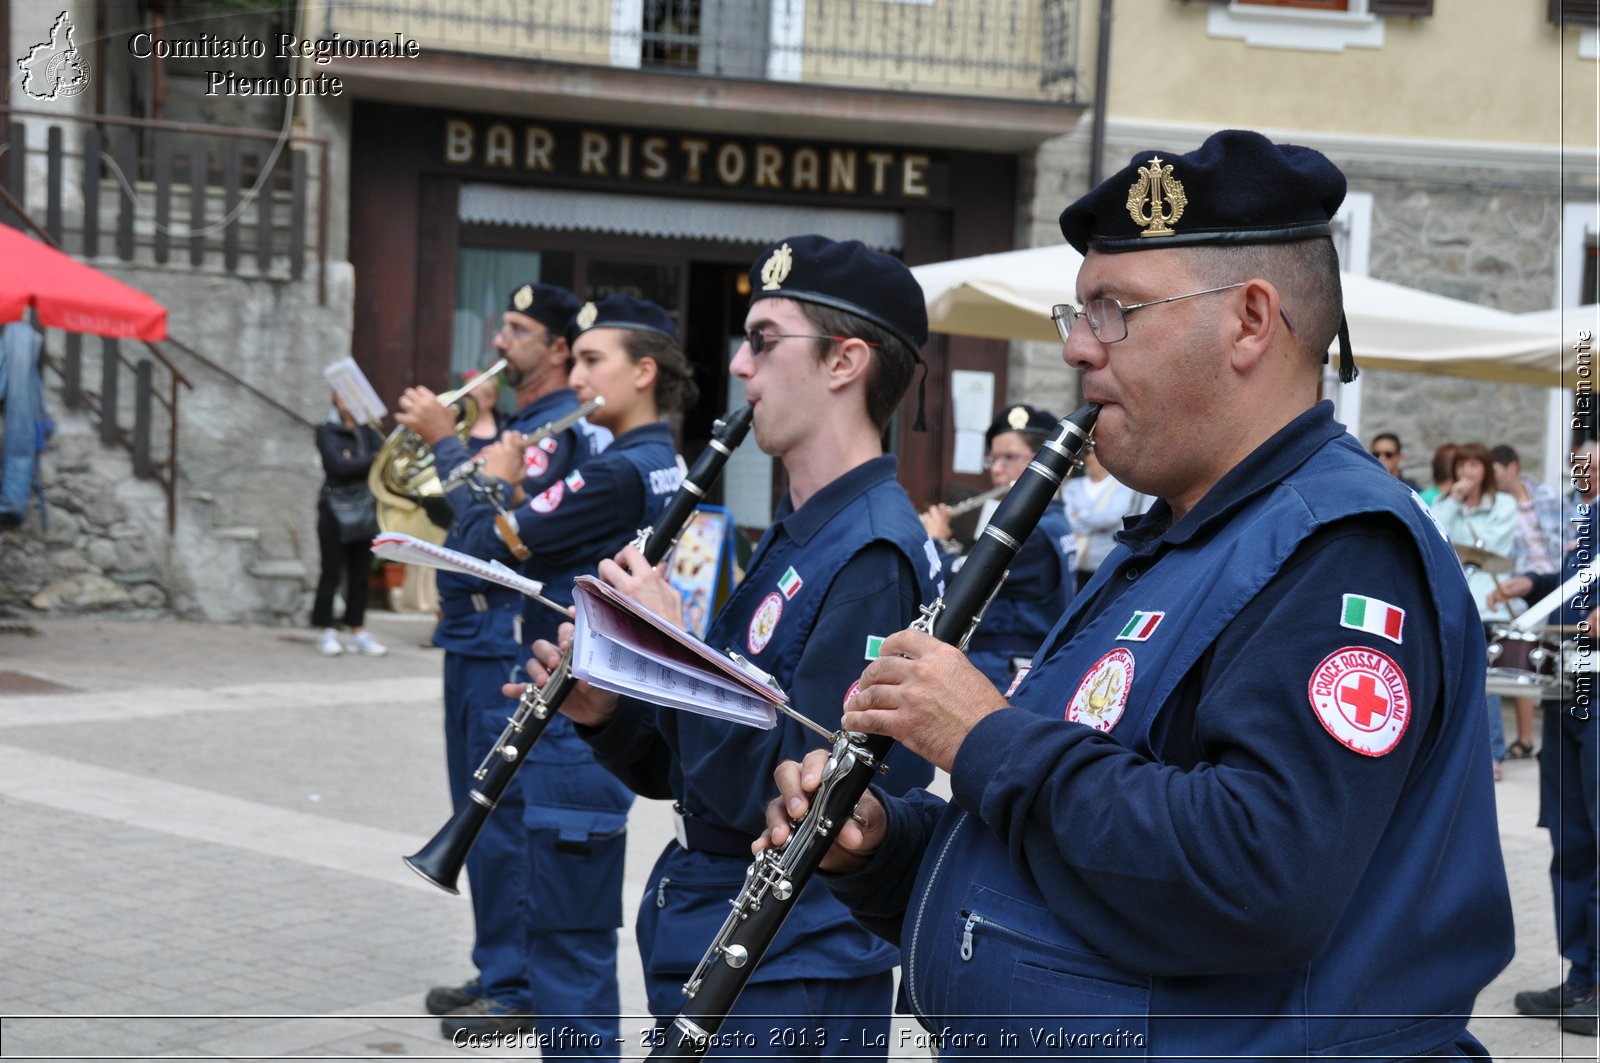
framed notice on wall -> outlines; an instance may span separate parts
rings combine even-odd
[[[705,637],[712,616],[731,592],[733,581],[733,542],[734,526],[731,512],[723,506],[701,505],[687,523],[675,547],[668,570],[668,580],[682,596],[686,629],[698,638]]]

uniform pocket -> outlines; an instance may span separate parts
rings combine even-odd
[[[959,914],[944,999],[947,1014],[995,1016],[992,1020],[963,1019],[951,1025],[983,1032],[983,1042],[951,1045],[949,1054],[1007,1047],[1032,1054],[1143,1057],[1148,1037],[1149,980],[1121,969],[1076,940],[1046,908],[987,887],[973,885]]]
[[[550,930],[590,930],[615,929],[622,924],[622,891],[627,833],[622,830],[607,834],[590,834],[554,829],[530,830],[531,862],[529,920],[536,928]]]

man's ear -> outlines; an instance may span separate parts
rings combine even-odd
[[[864,377],[871,364],[873,349],[866,341],[853,337],[833,343],[824,357],[824,364],[828,371],[830,388],[837,391]]]
[[[1237,370],[1246,371],[1254,367],[1266,355],[1283,323],[1279,314],[1280,300],[1276,287],[1260,278],[1248,281],[1230,302],[1234,314],[1226,322],[1230,333],[1232,363]]]

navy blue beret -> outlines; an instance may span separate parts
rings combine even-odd
[[[617,328],[654,333],[664,336],[676,344],[680,342],[676,329],[666,311],[653,302],[624,294],[614,294],[584,304],[576,315],[574,338],[591,329],[604,328]]]
[[[1044,436],[1051,434],[1059,426],[1059,419],[1048,411],[1025,404],[1013,404],[1002,409],[997,415],[985,434],[985,446],[991,445],[995,437],[1003,433],[1016,432]]]
[[[1064,210],[1059,223],[1068,243],[1081,253],[1149,250],[1178,246],[1288,242],[1331,235],[1330,220],[1345,197],[1346,181],[1341,171],[1321,153],[1308,147],[1276,144],[1252,131],[1227,130],[1211,135],[1195,152],[1175,155],[1154,151],[1141,151],[1122,169]]]
[[[539,283],[525,283],[513,290],[508,299],[507,310],[528,316],[536,320],[560,338],[571,338],[571,326],[580,304],[575,296],[566,289],[555,285]]]
[[[908,268],[895,257],[875,251],[856,240],[838,242],[819,235],[800,235],[775,242],[757,258],[749,271],[752,304],[764,298],[779,297],[826,306],[852,313],[878,325],[906,342],[919,363],[920,349],[928,339],[927,309],[923,292]]]

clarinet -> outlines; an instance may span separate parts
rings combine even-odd
[[[470,848],[531,749],[578,680],[571,673],[571,650],[567,652],[542,686],[528,685],[500,738],[474,773],[469,798],[423,848],[404,858],[405,864],[431,883],[452,894],[460,892],[455,884]],[[681,531],[751,427],[751,409],[746,405],[714,423],[712,438],[654,524],[639,530],[632,543],[652,566],[660,562],[676,542]]]
[[[744,888],[732,904],[732,911],[682,991],[688,1000],[649,1058],[701,1058],[711,1049],[721,1025],[835,839],[835,830],[849,818],[895,742],[887,737],[842,731],[833,736],[832,751],[809,809],[782,850],[766,850],[757,855],[747,871]],[[1000,505],[942,598],[921,608],[921,616],[910,626],[963,649],[1005,578],[1008,567],[1089,442],[1100,406],[1086,403],[1059,423],[1056,435],[1045,442]]]

